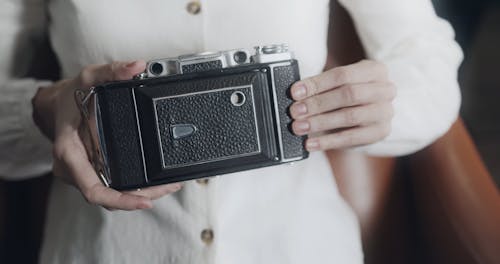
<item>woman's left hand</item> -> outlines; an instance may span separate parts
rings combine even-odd
[[[290,114],[293,119],[292,128],[293,132],[298,135],[310,135],[305,144],[308,151],[312,151],[345,148],[374,143],[388,136],[390,132],[393,113],[392,101],[396,94],[396,88],[388,79],[387,68],[381,63],[373,61],[364,60],[354,64],[334,68],[323,73],[297,82],[290,88],[293,99],[297,101],[290,108]]]

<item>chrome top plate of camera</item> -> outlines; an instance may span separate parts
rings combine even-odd
[[[254,63],[263,63],[289,60],[294,58],[293,54],[289,51],[287,44],[275,44],[271,45],[256,46],[253,54],[247,49],[238,49],[215,52],[206,52],[181,56],[172,58],[158,59],[152,60],[148,62],[145,72],[134,77],[139,79],[168,76],[193,72],[198,72],[213,69],[233,67]]]

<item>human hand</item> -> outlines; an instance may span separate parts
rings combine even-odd
[[[396,94],[396,88],[388,79],[387,70],[383,64],[374,61],[364,60],[357,63],[331,69],[313,77],[304,79],[295,83],[291,88],[292,97],[297,101],[290,108],[290,114],[293,119],[292,128],[293,132],[298,135],[309,135],[305,147],[310,151],[346,148],[373,143],[383,139],[390,134],[393,112],[392,102]]]
[[[135,75],[144,71],[146,65],[144,61],[135,61],[133,62],[118,62],[102,65],[91,65],[84,68],[77,77],[60,81],[49,87],[39,89],[32,101],[34,110],[33,114],[35,122],[46,136],[53,140],[54,144],[53,149],[54,160],[53,165],[53,174],[78,188],[89,203],[99,205],[111,210],[115,209],[130,210],[152,208],[152,200],[156,199],[180,189],[180,183],[163,185],[145,188],[137,191],[121,192],[107,187],[102,184],[95,172],[90,162],[83,141],[96,139],[84,138],[89,136],[78,132],[84,121],[75,100],[75,90],[80,89],[87,90],[94,86],[105,82],[130,79]],[[91,118],[96,118],[93,112]]]

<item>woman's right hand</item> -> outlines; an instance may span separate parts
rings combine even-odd
[[[33,115],[35,122],[45,135],[53,141],[53,174],[78,188],[89,203],[99,205],[111,210],[115,209],[130,210],[152,208],[152,200],[156,199],[180,189],[182,184],[177,183],[150,187],[135,191],[120,192],[103,185],[96,174],[90,162],[79,131],[82,121],[81,114],[74,98],[75,90],[80,89],[88,89],[104,82],[130,79],[135,75],[144,71],[147,64],[143,61],[135,61],[131,62],[115,62],[103,65],[91,65],[84,68],[77,77],[60,81],[49,87],[40,88],[32,101],[33,107]]]

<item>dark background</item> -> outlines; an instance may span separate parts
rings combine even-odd
[[[462,92],[462,105],[461,114],[480,151],[487,166],[499,186],[500,182],[500,61],[500,0],[477,0],[473,1],[455,0],[433,0],[439,15],[449,20],[455,28],[457,40],[464,50],[465,58],[460,70],[459,80]]]
[[[456,30],[457,38],[465,53],[465,59],[460,71],[459,79],[461,86],[463,98],[461,114],[498,186],[500,182],[500,69],[498,65],[500,61],[500,2],[493,0],[472,1],[442,0],[434,0],[439,15],[449,20]],[[47,192],[51,179],[49,174],[36,179],[16,182],[0,181],[0,263],[36,263],[41,240],[47,196]],[[402,196],[411,201],[411,191]],[[412,219],[416,217],[409,212],[407,218]],[[414,238],[419,239],[416,227]],[[412,254],[419,254],[417,245],[416,251]],[[412,181],[402,181],[408,184]]]

